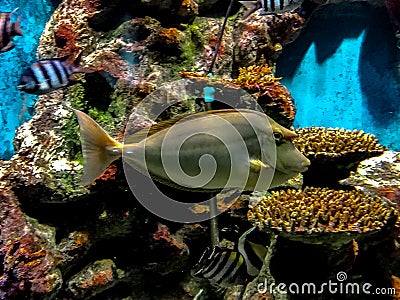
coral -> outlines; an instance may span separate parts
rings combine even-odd
[[[294,145],[309,158],[311,162],[311,166],[305,174],[305,182],[309,185],[331,185],[337,184],[337,181],[348,177],[351,171],[355,170],[357,164],[366,159],[380,155],[384,152],[386,148],[380,144],[373,134],[365,133],[361,130],[348,130],[336,128],[310,127],[312,128],[302,128],[295,130],[299,137],[293,140]]]
[[[325,232],[330,233],[340,232],[353,233],[362,233],[380,230],[389,224],[393,225],[393,220],[397,219],[398,213],[395,208],[385,203],[380,197],[367,194],[361,191],[354,190],[350,191],[308,187],[303,190],[272,191],[270,196],[262,198],[260,202],[249,210],[248,215],[248,219],[261,228],[267,228],[290,233],[303,233],[308,234]]]
[[[275,82],[280,80],[282,78],[275,78],[273,71],[273,68],[266,65],[261,65],[259,66],[254,65],[247,67],[239,67],[239,74],[237,78],[232,81],[241,87],[251,91],[252,90],[256,90],[263,91],[266,87],[274,84]]]
[[[161,53],[161,56],[169,55],[170,56],[176,56],[181,54],[183,46],[185,39],[185,35],[181,31],[176,28],[166,28],[160,27],[159,31],[150,36],[148,40],[148,48],[152,51],[157,51]]]
[[[59,54],[61,57],[73,53],[79,53],[80,49],[76,46],[77,42],[78,35],[74,30],[74,28],[69,24],[65,24],[65,23],[59,25],[55,33],[55,43],[60,50],[59,49]]]
[[[235,55],[234,60],[234,66],[248,66],[256,64],[265,63],[272,64],[281,52],[282,46],[294,40],[300,33],[305,20],[295,13],[285,13],[278,15],[270,14],[265,16],[261,16],[256,12],[245,19],[238,20],[234,34],[237,41],[234,51]]]
[[[266,114],[267,114],[284,126],[290,127],[293,123],[296,111],[293,99],[289,91],[278,81],[282,78],[276,78],[274,75],[273,68],[267,65],[252,65],[247,67],[240,67],[238,77],[232,81],[253,95]]]
[[[300,34],[305,25],[305,19],[300,16],[299,14],[295,13],[286,12],[280,15],[273,15],[269,16],[268,25],[269,25],[268,30],[269,34],[274,45],[280,44],[285,45],[295,40]]]
[[[60,242],[57,246],[58,250],[58,255],[59,259],[58,266],[63,269],[64,272],[69,270],[74,263],[78,261],[86,254],[90,247],[90,238],[88,232],[80,232],[76,231],[68,234],[68,237],[64,238]]]
[[[374,134],[365,133],[361,130],[348,130],[336,128],[310,127],[312,128],[301,128],[295,131],[299,136],[294,142],[301,152],[302,151],[308,157],[312,159],[316,158],[320,156],[336,157],[345,155],[349,153],[359,153],[361,157],[360,160],[382,154],[386,148],[380,145]]]
[[[162,41],[162,43],[169,44],[179,44],[182,38],[182,33],[176,28],[163,28],[159,34],[160,38]]]
[[[198,10],[199,6],[198,1],[192,0],[182,0],[182,1],[178,9],[177,10],[177,15],[182,16],[189,16],[198,15]]]

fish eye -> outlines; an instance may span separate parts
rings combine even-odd
[[[284,137],[282,133],[278,132],[274,132],[273,135],[276,143],[282,143],[284,141]]]

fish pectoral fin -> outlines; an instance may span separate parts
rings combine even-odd
[[[15,46],[16,45],[12,42],[14,41],[10,41],[6,46],[2,48],[0,52],[6,52],[12,50]]]
[[[253,171],[258,172],[263,168],[269,168],[269,165],[267,165],[260,160],[256,159],[250,159],[250,169]]]
[[[267,248],[265,246],[247,241],[254,252],[261,261],[262,262],[263,262],[267,254]]]

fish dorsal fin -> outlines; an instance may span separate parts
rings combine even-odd
[[[245,250],[245,245],[247,236],[257,227],[252,227],[244,233],[242,235],[239,239],[238,244],[238,251],[243,257],[245,261],[247,270],[247,273],[252,276],[256,276],[258,274],[259,270],[252,264],[248,255]]]
[[[179,121],[185,118],[188,118],[192,115],[190,114],[186,115],[183,115],[174,117],[174,118],[159,122],[153,125],[152,125],[148,128],[144,128],[125,138],[124,143],[127,144],[131,144],[139,142],[148,137],[164,129],[172,127],[175,124]]]
[[[175,117],[164,121],[159,122],[153,125],[149,128],[142,129],[136,132],[130,136],[125,138],[125,144],[135,143],[139,142],[145,138],[150,136],[164,129],[168,129],[180,121],[186,122],[195,119],[203,118],[212,115],[218,115],[229,114],[235,112],[252,112],[262,114],[264,113],[255,110],[247,109],[220,109],[218,110],[211,110],[203,112],[199,112],[181,115]]]

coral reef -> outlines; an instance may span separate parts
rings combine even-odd
[[[261,228],[277,229],[279,232],[312,234],[313,233],[328,233],[343,232],[356,234],[381,230],[388,225],[393,225],[397,215],[397,210],[387,204],[378,196],[372,196],[360,191],[331,190],[326,188],[318,188],[308,187],[303,190],[290,190],[272,191],[270,196],[262,198],[258,204],[251,208],[248,213],[248,219]],[[351,240],[355,237],[348,235]]]
[[[283,46],[289,42],[301,31],[304,21],[297,13],[286,13],[279,16],[265,16],[251,15],[248,20],[239,20],[236,14],[229,18],[212,77],[204,76],[209,70],[226,6],[226,1],[208,0],[129,1],[123,0],[63,0],[50,19],[43,33],[38,51],[39,58],[82,54],[81,66],[97,72],[80,76],[78,84],[38,98],[33,118],[18,129],[15,140],[16,153],[11,160],[0,163],[0,188],[8,188],[1,192],[1,208],[0,256],[4,267],[0,273],[0,299],[193,299],[197,294],[212,299],[222,298],[209,284],[189,277],[190,269],[210,241],[208,224],[177,224],[160,219],[141,207],[132,194],[125,179],[121,160],[115,161],[95,183],[85,187],[76,185],[83,169],[77,122],[68,106],[85,111],[118,140],[122,141],[124,133],[147,127],[151,124],[147,116],[151,114],[151,107],[145,107],[131,115],[132,109],[151,93],[154,105],[163,105],[178,99],[180,103],[167,109],[157,120],[168,119],[177,115],[204,110],[204,87],[215,87],[215,109],[224,107],[218,99],[230,99],[225,105],[247,107],[252,104],[247,93],[238,93],[242,88],[254,96],[265,111],[286,126],[292,125],[296,110],[289,92],[273,74],[274,59],[279,55]],[[317,222],[316,234],[330,233],[330,245],[321,247],[293,240],[280,241],[270,247],[271,276],[276,277],[280,265],[286,266],[284,257],[294,254],[287,249],[299,249],[300,253],[320,254],[321,259],[334,250],[326,260],[329,267],[338,262],[332,273],[340,267],[350,269],[358,253],[352,232],[363,249],[371,249],[369,242],[375,227],[385,242],[394,229],[388,216],[398,216],[391,207],[387,207],[376,197],[353,191],[310,190],[327,198],[313,198],[313,207],[300,196],[308,191],[286,192],[301,197],[293,202],[276,198],[271,210],[283,212],[285,202],[292,210],[289,215],[273,215],[271,223],[281,234],[288,233],[309,240],[315,222],[310,219],[308,224],[289,222],[300,218],[302,210],[313,215]],[[341,132],[330,140],[331,132],[323,137],[329,143],[342,139],[343,134],[349,135],[348,145],[357,137],[353,150],[336,153],[336,148],[322,146],[320,130],[315,134],[299,131],[298,146],[315,145],[302,149],[318,165],[320,156],[336,165],[343,156],[352,163],[379,153],[382,149],[369,135]],[[220,216],[221,238],[225,244],[234,244],[242,232],[250,226],[246,216],[248,195],[243,195],[227,213]],[[343,229],[335,220],[346,220],[337,213],[352,214],[347,220],[346,239],[338,240],[336,235]],[[193,200],[194,195],[159,186],[162,190],[172,193],[184,201]],[[187,80],[189,97],[182,97],[179,84],[174,85],[181,75]],[[171,100],[152,92],[163,84],[171,93]],[[345,199],[356,201],[349,208],[329,207]],[[300,270],[306,266],[295,264],[302,259],[294,255],[290,262]],[[268,233],[258,232],[266,242],[275,240]],[[217,203],[220,210],[228,205],[224,198]],[[332,219],[326,220],[325,209],[331,209]],[[129,117],[135,128],[125,128]],[[264,225],[253,211],[254,221]],[[284,218],[283,224],[272,220],[277,217]],[[195,194],[199,199],[210,195]],[[233,290],[231,295],[238,295],[238,290]],[[284,197],[284,192],[274,192]],[[194,205],[193,209],[203,209]]]
[[[369,133],[365,133],[361,130],[348,130],[336,128],[310,127],[312,128],[300,128],[295,131],[300,136],[292,142],[311,160],[311,165],[309,169],[305,174],[304,180],[306,185],[335,186],[338,180],[347,178],[352,170],[355,170],[356,166],[362,161],[369,158],[380,155],[384,152],[386,148],[380,145],[375,136]]]
[[[355,190],[335,190],[309,187],[302,190],[287,190],[273,191],[270,196],[263,197],[259,203],[250,208],[248,215],[249,219],[263,231],[269,234],[270,243],[268,253],[260,273],[245,289],[243,299],[254,299],[249,297],[257,293],[260,281],[270,287],[279,283],[306,282],[313,282],[316,286],[338,276],[339,272],[362,277],[367,276],[373,282],[379,282],[385,286],[390,286],[390,275],[394,272],[392,255],[396,255],[395,241],[399,231],[396,223],[398,219],[398,210],[393,204],[374,194]],[[326,290],[317,299],[324,299],[330,296]],[[264,296],[271,295],[271,290],[266,289]],[[288,291],[286,286],[286,293],[295,296],[292,291]],[[273,289],[272,294],[278,293],[277,289]],[[283,268],[287,272],[280,272]],[[368,268],[363,267],[368,264]]]

